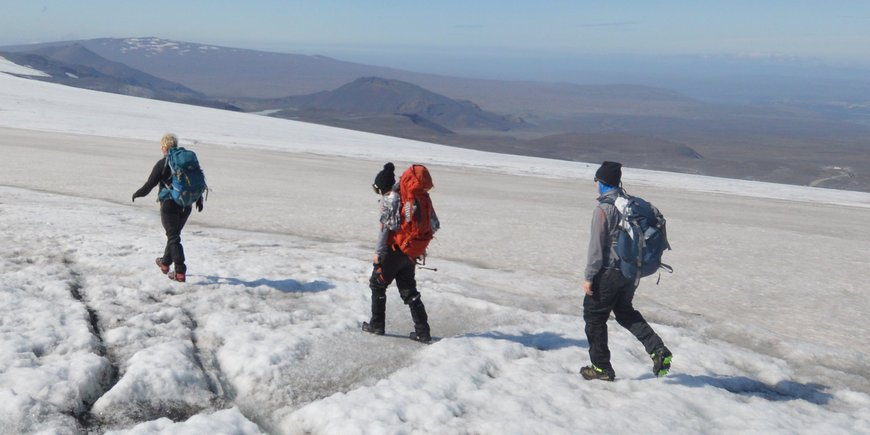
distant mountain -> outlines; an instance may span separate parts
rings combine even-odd
[[[428,121],[451,130],[490,130],[505,131],[525,126],[522,120],[514,119],[484,111],[472,102],[454,100],[409,83],[396,80],[373,77],[363,77],[334,90],[268,101],[267,103],[283,108],[290,107],[300,109],[329,111],[353,114],[395,115],[409,116],[411,121],[418,125]]]
[[[56,46],[44,46],[31,51],[21,52],[0,52],[3,57],[20,64],[26,64],[47,73],[50,77],[39,77],[35,79],[77,87],[101,91],[224,109],[240,110],[229,104],[213,100],[202,94],[177,83],[162,79],[132,68],[120,63],[107,60],[79,44]]]
[[[162,93],[179,96],[190,96],[204,99],[205,95],[177,83],[162,79],[132,68],[124,64],[107,60],[79,44],[74,44],[69,46],[53,47],[46,47],[29,52],[31,54],[40,55],[67,65],[91,67],[100,73],[131,85],[149,89],[158,94]]]
[[[185,85],[210,96],[225,98],[271,98],[307,94],[332,89],[363,76],[382,76],[392,69],[335,60],[327,57],[267,52],[145,37],[121,39],[108,38],[80,41],[86,47],[104,57]]]
[[[288,109],[273,113],[269,116],[337,127],[346,129],[369,132],[384,135],[442,144],[450,144],[452,140],[463,137],[445,127],[430,121],[417,115],[387,114],[353,114],[320,110]]]
[[[484,110],[503,114],[532,115],[540,117],[562,117],[591,114],[639,115],[653,113],[663,116],[699,116],[705,105],[669,90],[636,85],[582,85],[473,79],[419,73],[337,60],[329,57],[267,52],[145,37],[121,39],[108,38],[74,41],[105,58],[183,85],[214,98],[228,99],[249,98],[278,98],[290,95],[301,95],[335,89],[360,77],[381,77],[409,82],[452,99],[473,101]],[[0,47],[8,51],[32,50],[37,46]],[[70,45],[66,42],[47,45]]]

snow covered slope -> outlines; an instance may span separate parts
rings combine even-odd
[[[0,74],[0,145],[6,165],[0,175],[0,311],[0,433],[114,431],[120,433],[613,433],[763,432],[768,433],[870,433],[870,376],[865,361],[870,350],[870,332],[860,327],[869,305],[863,294],[870,255],[870,235],[863,231],[870,195],[626,169],[625,183],[666,211],[675,250],[667,254],[678,273],[642,282],[636,303],[676,355],[672,375],[654,379],[648,359],[630,334],[613,324],[611,343],[617,383],[585,382],[576,373],[588,361],[581,311],[580,273],[594,200],[593,165],[489,154],[286,121],[65,88]],[[357,325],[368,317],[368,279],[376,216],[371,180],[387,158],[401,166],[415,159],[431,165],[436,186],[432,196],[444,226],[431,250],[438,272],[419,271],[418,280],[437,341],[428,347],[399,337],[366,336]],[[188,284],[170,283],[152,263],[165,243],[153,196],[128,202],[159,156],[158,137],[171,130],[199,154],[214,189],[203,213],[194,213],[183,235],[190,268]],[[393,290],[388,293],[388,332],[401,337],[411,329],[410,315]]]
[[[34,69],[30,67],[16,64],[0,56],[0,73],[9,73],[19,75],[30,76],[45,77],[49,76],[45,72]]]

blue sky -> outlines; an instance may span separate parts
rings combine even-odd
[[[103,37],[156,36],[171,39],[283,51],[340,50],[407,50],[442,52],[484,52],[521,56],[525,53],[588,54],[799,56],[870,63],[870,1],[808,0],[780,1],[767,0],[691,1],[565,1],[455,0],[423,1],[405,0],[363,1],[341,0],[301,1],[152,0],[148,1],[98,0],[4,0],[0,20],[0,44],[9,44]]]
[[[653,1],[515,0],[364,1],[360,0],[259,0],[243,1],[215,0],[0,0],[0,45],[111,37],[158,37],[166,39],[281,52],[324,55],[343,60],[429,73],[495,79],[590,83],[628,83],[667,87],[701,98],[730,99],[735,86],[753,85],[746,95],[790,95],[813,85],[830,97],[830,89],[846,90],[852,85],[814,79],[820,77],[870,85],[870,1],[860,0],[657,0]],[[782,81],[791,77],[816,77],[808,82]]]

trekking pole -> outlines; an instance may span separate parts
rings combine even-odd
[[[425,253],[423,256],[416,259],[415,258],[415,263],[417,267],[417,268],[437,272],[437,268],[429,267],[425,266],[426,262],[426,258]]]

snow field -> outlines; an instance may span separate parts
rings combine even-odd
[[[631,334],[612,324],[611,345],[618,383],[586,382],[576,373],[588,358],[580,314],[559,314],[520,307],[518,296],[501,295],[505,305],[485,299],[496,292],[474,282],[473,267],[444,261],[451,274],[419,272],[420,285],[437,341],[427,346],[402,338],[411,328],[410,316],[394,291],[388,293],[388,333],[397,336],[375,337],[358,331],[358,323],[368,318],[368,264],[361,260],[370,250],[349,244],[315,243],[294,237],[198,226],[195,213],[183,236],[190,267],[187,284],[169,282],[151,262],[164,243],[156,212],[96,201],[0,187],[0,223],[18,230],[3,233],[5,246],[20,246],[15,255],[24,270],[4,256],[3,349],[7,349],[0,363],[21,382],[4,376],[0,394],[8,398],[3,423],[22,431],[47,429],[76,434],[79,420],[116,433],[201,433],[213,430],[232,433],[553,433],[649,431],[679,433],[751,431],[776,433],[868,431],[870,395],[817,383],[796,373],[789,363],[684,328],[653,324],[676,354],[673,375],[659,380],[652,375],[650,361]],[[31,278],[37,271],[48,294],[29,303]],[[100,342],[89,323],[88,309],[96,313]],[[21,310],[15,302],[31,304],[36,312]],[[16,333],[29,333],[15,348]],[[513,272],[511,279],[530,279],[521,272]],[[81,294],[81,302],[72,296],[72,287]],[[501,271],[476,271],[501,277]],[[105,382],[117,370],[113,385]]]

